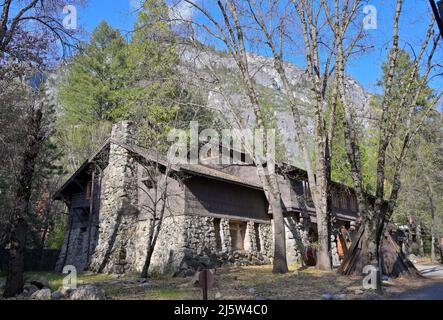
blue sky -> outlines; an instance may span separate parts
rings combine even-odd
[[[393,17],[396,1],[392,0],[368,0],[368,4],[374,6],[377,10],[377,29],[368,31],[369,35],[368,41],[374,47],[365,53],[353,59],[350,63],[347,71],[369,91],[374,92],[378,91],[375,84],[380,77],[380,68],[381,64],[386,57],[386,49],[389,45]],[[134,5],[138,0],[89,0],[85,6],[77,9],[78,19],[80,25],[89,33],[104,19],[112,26],[121,30],[124,35],[130,30],[135,20]],[[418,45],[425,35],[430,12],[428,0],[405,0],[402,17],[400,23],[401,46],[407,47],[411,46],[418,51]],[[432,81],[433,86],[440,90],[443,90],[443,80]],[[443,55],[443,47],[441,44],[438,51],[438,57],[441,59]]]

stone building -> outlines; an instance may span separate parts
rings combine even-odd
[[[222,165],[212,159],[201,159],[199,164],[168,165],[161,155],[136,145],[132,140],[131,123],[121,122],[113,127],[111,136],[98,151],[87,160],[65,183],[56,194],[55,199],[64,201],[69,209],[69,221],[66,236],[56,268],[60,270],[66,265],[75,265],[78,271],[87,270],[95,272],[121,273],[138,272],[142,270],[147,253],[149,226],[157,221],[152,214],[154,188],[152,178],[146,169],[154,164],[159,168],[169,168],[169,173],[159,171],[167,183],[167,204],[156,246],[151,259],[150,272],[180,275],[191,275],[201,266],[213,267],[224,265],[268,264],[272,261],[273,238],[272,215],[268,210],[268,204],[254,166],[246,163]],[[316,220],[305,172],[298,168],[285,165],[278,168],[285,217],[288,261],[295,262],[302,253],[296,248],[306,248],[316,243]],[[337,228],[348,228],[357,217],[356,199],[352,191],[338,184],[333,185],[333,219]],[[245,155],[231,150],[231,156],[243,160]]]

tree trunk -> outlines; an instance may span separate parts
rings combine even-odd
[[[283,214],[280,199],[275,199],[275,197],[270,204],[273,216],[274,224],[274,247],[273,268],[272,273],[285,273],[289,271],[288,268],[286,254],[286,246],[285,227]]]
[[[439,244],[440,258],[440,263],[443,264],[443,243],[441,243]]]
[[[40,150],[43,138],[41,130],[41,125],[42,113],[39,108],[35,108],[30,115],[27,129],[28,135],[28,139],[26,148],[24,152],[22,166],[18,180],[18,184],[15,197],[16,203],[11,218],[11,225],[10,246],[8,266],[8,272],[4,297],[11,297],[20,294],[23,289],[24,253],[26,244],[27,220],[32,184],[35,168],[36,161]]]
[[[369,229],[362,225],[352,239],[352,244],[349,250],[349,254],[345,256],[344,260],[338,271],[340,273],[344,275],[354,275],[359,276],[363,275],[363,268],[369,264],[379,269],[381,274],[387,275],[394,278],[403,275],[415,277],[420,276],[419,272],[403,253],[392,237],[389,233],[385,233],[381,243],[377,243],[377,232]],[[377,288],[380,288],[381,277],[379,275]],[[381,247],[380,252],[374,248]]]
[[[363,268],[368,265],[372,265],[378,268],[379,253],[377,249],[378,247],[376,232],[375,227],[371,221],[367,221],[364,225],[363,223],[353,237],[351,246],[341,265],[338,270],[339,273],[346,275],[363,275]]]
[[[416,225],[416,242],[418,246],[418,253],[420,257],[423,257],[424,255],[424,250],[422,237],[421,232],[421,225],[422,224],[418,223]]]
[[[435,238],[433,234],[431,237],[431,261],[434,262],[435,260]]]
[[[153,249],[152,248],[148,248],[147,253],[141,275],[141,277],[147,279],[148,277],[149,267],[151,262],[153,251]]]
[[[321,270],[332,270],[332,260],[330,240],[331,235],[330,230],[331,232],[330,220],[328,216],[326,201],[327,203],[327,199],[323,196],[321,200],[322,204],[319,211],[316,207],[317,226],[318,238],[318,246],[317,263],[316,267]]]
[[[9,255],[7,275],[6,286],[3,296],[6,298],[15,296],[19,294],[23,291],[24,280],[23,276],[24,270],[24,254],[26,241],[27,223],[22,217],[16,222],[11,234]]]

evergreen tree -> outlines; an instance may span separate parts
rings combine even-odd
[[[65,80],[61,86],[59,94],[63,108],[63,115],[62,120],[65,125],[95,125],[99,122],[114,122],[120,118],[115,116],[116,110],[124,104],[124,92],[128,86],[128,82],[131,71],[128,65],[128,52],[126,42],[119,32],[111,27],[105,22],[101,22],[93,32],[90,43],[86,45],[83,51],[75,57],[69,67]]]

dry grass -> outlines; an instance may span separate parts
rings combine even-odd
[[[217,269],[214,278],[214,285],[208,296],[212,300],[217,292],[221,293],[224,299],[240,300],[249,299],[255,299],[259,296],[269,299],[322,299],[322,295],[326,293],[338,294],[346,292],[346,288],[350,286],[356,286],[361,283],[361,278],[342,277],[333,272],[321,272],[312,267],[294,274],[295,266],[291,267],[291,272],[286,274],[272,274],[272,265],[264,266],[232,267]],[[148,280],[148,284],[136,284],[133,279],[105,281],[100,284],[111,299],[189,299],[193,300],[201,299],[201,290],[193,286],[191,278],[154,277]]]
[[[271,265],[263,266],[227,267],[217,269],[214,278],[214,285],[209,294],[209,299],[214,299],[217,292],[222,294],[223,299],[240,300],[255,299],[259,297],[273,300],[277,299],[300,300],[314,300],[323,299],[323,295],[327,293],[334,295],[334,299],[384,299],[388,296],[397,294],[431,284],[432,281],[424,279],[398,279],[390,281],[385,286],[385,296],[376,295],[369,291],[362,293],[362,277],[354,277],[342,276],[334,272],[328,272],[320,271],[312,267],[294,273],[296,266],[291,264],[289,274],[273,274]],[[130,275],[118,278],[113,276],[100,274],[83,274],[79,276],[80,284],[94,284],[104,288],[109,299],[134,300],[197,300],[202,298],[201,289],[194,286],[190,277],[186,278],[166,276],[156,276],[151,278],[144,284],[137,282],[137,275]],[[55,290],[62,285],[64,275],[52,273],[26,273],[26,280],[42,277],[48,279],[51,289]],[[5,280],[0,278],[0,282]]]

